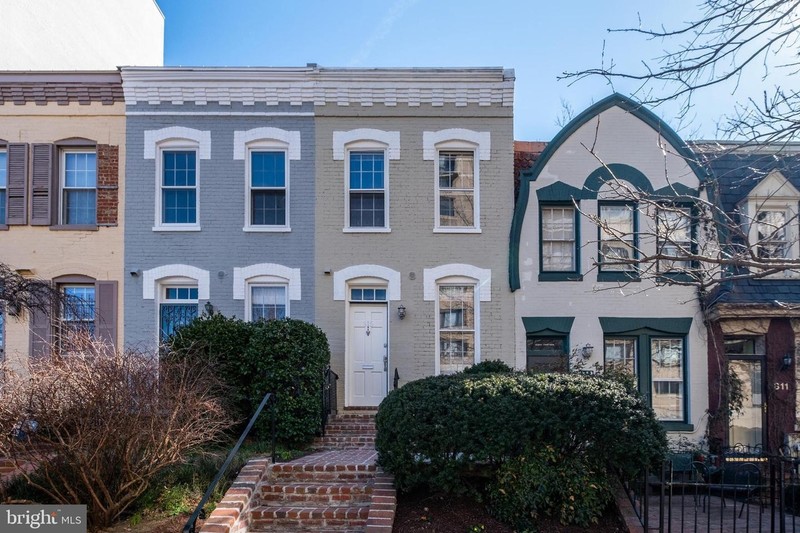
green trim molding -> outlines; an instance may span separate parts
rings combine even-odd
[[[573,317],[521,317],[525,328],[526,334],[530,335],[545,336],[560,336],[569,335],[575,318]]]
[[[530,195],[530,183],[536,180],[551,158],[569,137],[590,120],[610,108],[616,106],[632,114],[660,133],[664,139],[674,147],[679,154],[685,158],[700,182],[704,183],[706,174],[696,162],[694,155],[685,143],[671,127],[652,112],[633,100],[618,93],[614,93],[586,109],[567,124],[548,144],[532,168],[522,173],[519,195],[514,211],[510,233],[509,258],[509,275],[510,287],[513,292],[521,287],[519,272],[519,253],[521,233]]]
[[[606,182],[617,180],[623,180],[628,182],[640,191],[649,195],[653,195],[653,187],[649,180],[642,172],[635,168],[626,164],[614,163],[599,167],[590,173],[586,179],[583,186],[584,198],[592,199],[596,199],[600,189]]]
[[[640,334],[657,335],[688,335],[693,318],[647,318],[643,317],[631,318],[605,317],[600,317],[599,321],[604,334],[611,335],[636,335]]]

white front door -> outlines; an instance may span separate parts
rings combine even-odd
[[[388,353],[387,316],[387,306],[383,304],[351,304],[348,341],[348,350],[349,368],[346,383],[349,406],[377,406],[386,395],[386,370],[385,359]]]

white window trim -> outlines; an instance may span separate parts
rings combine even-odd
[[[481,150],[480,145],[472,142],[451,139],[435,144],[434,173],[434,233],[468,233],[477,234],[482,233],[480,225],[480,160]],[[470,227],[440,226],[440,207],[439,154],[444,151],[473,152],[473,203],[473,215],[474,225]]]
[[[245,168],[245,189],[246,193],[245,204],[245,215],[243,231],[248,232],[291,232],[290,219],[290,158],[291,145],[279,140],[271,139],[261,139],[246,144]],[[251,225],[252,200],[251,195],[252,189],[251,156],[252,152],[283,152],[285,156],[285,225]]]
[[[210,149],[211,139],[210,131],[203,131],[191,128],[176,126],[172,126],[156,130],[144,130],[144,159],[155,159],[157,152],[157,147],[165,142],[173,140],[188,140],[194,143],[198,148],[199,159],[210,159],[211,155]]]
[[[210,280],[209,271],[188,265],[182,264],[170,264],[143,271],[142,273],[143,285],[143,299],[148,300],[155,300],[157,285],[160,286],[172,280],[179,278],[186,280],[192,280],[198,286],[198,300],[209,300],[209,294]]]
[[[468,278],[477,281],[477,291],[480,301],[491,301],[491,280],[492,276],[491,269],[484,269],[468,264],[447,264],[436,267],[423,270],[423,297],[424,301],[437,301],[438,297],[438,292],[437,287],[441,280],[445,278],[456,277]]]
[[[478,147],[476,152],[480,160],[491,160],[491,136],[490,132],[481,132],[458,128],[453,128],[436,131],[423,131],[423,159],[428,160],[437,161],[438,145],[448,141],[460,141]]]
[[[288,288],[288,300],[301,300],[301,269],[293,268],[278,264],[270,263],[262,263],[239,268],[235,266],[233,274],[233,300],[245,300],[247,292],[247,285],[251,280],[268,278],[274,281],[287,284]]]
[[[435,305],[434,315],[435,319],[435,348],[434,375],[440,375],[441,371],[441,352],[440,331],[441,333],[440,315],[439,288],[442,286],[465,286],[470,285],[474,287],[474,345],[474,364],[478,364],[481,360],[480,309],[480,301],[486,301],[481,298],[483,291],[483,287],[481,280],[470,276],[460,275],[450,275],[436,279],[433,289],[435,293],[434,301]]]
[[[246,156],[246,151],[249,145],[258,142],[275,142],[287,148],[288,160],[301,160],[301,136],[299,131],[291,131],[278,128],[268,127],[262,127],[243,131],[234,131],[234,145],[233,160],[244,160]]]
[[[374,286],[381,285],[381,282],[385,282],[387,289],[387,302],[401,300],[401,276],[399,272],[384,266],[371,264],[349,266],[333,273],[333,287],[334,293],[332,298],[336,301],[344,301],[349,299],[348,288],[348,284],[359,278],[373,278],[369,280],[361,280]]]
[[[78,154],[85,153],[97,154],[96,149],[90,148],[66,148],[58,151],[59,165],[59,176],[58,199],[57,203],[58,209],[57,220],[60,225],[67,225],[65,214],[66,205],[64,199],[66,188],[66,158],[67,154]],[[95,221],[89,225],[97,225],[97,162],[95,158],[96,166],[95,170],[96,174],[95,186],[93,188],[95,192]],[[89,188],[71,188],[68,190],[89,190]]]
[[[390,178],[389,163],[391,147],[381,141],[373,140],[359,140],[346,145],[345,149],[344,198],[344,220],[343,233],[391,233],[390,220],[390,186],[389,188]],[[350,222],[350,152],[383,152],[384,158],[384,226],[380,227],[351,227]]]
[[[201,192],[200,185],[201,180],[199,159],[200,160],[200,147],[191,140],[183,139],[171,139],[157,145],[155,197],[155,223],[152,229],[155,232],[166,232],[201,231],[200,218],[201,211],[200,192]],[[191,224],[175,223],[166,223],[162,222],[162,202],[163,160],[164,152],[169,152],[171,151],[194,151],[196,154],[195,182],[196,200],[196,223]]]
[[[387,154],[387,160],[396,160],[400,159],[400,131],[387,131],[375,129],[362,128],[346,131],[333,131],[333,160],[344,160],[346,156],[346,147],[351,144],[361,141],[374,141],[380,143],[388,147]]]
[[[280,287],[284,289],[285,301],[285,317],[291,317],[289,290],[289,283],[287,279],[273,276],[258,276],[247,280],[245,290],[245,321],[252,322],[252,288],[257,287]]]

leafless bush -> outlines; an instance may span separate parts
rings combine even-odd
[[[165,467],[182,461],[190,451],[219,437],[229,425],[229,421],[215,393],[216,381],[208,373],[185,362],[158,363],[158,358],[137,352],[118,353],[104,346],[93,344],[81,352],[32,362],[24,375],[7,369],[0,393],[0,453],[20,463],[36,464],[35,472],[22,472],[27,482],[59,504],[87,504],[90,526],[94,528],[104,527],[112,523],[147,489],[149,481]]]

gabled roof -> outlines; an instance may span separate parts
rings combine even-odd
[[[686,160],[700,181],[704,181],[705,174],[703,169],[694,162],[695,155],[687,148],[686,144],[671,127],[653,113],[635,101],[618,93],[614,93],[589,107],[568,123],[548,144],[531,169],[522,173],[519,195],[515,206],[510,235],[509,258],[509,279],[512,292],[520,288],[519,267],[519,248],[521,233],[530,194],[530,182],[535,181],[552,156],[569,137],[585,124],[603,112],[615,106],[621,108],[639,119],[661,134]]]
[[[768,147],[762,150],[756,149],[726,150],[716,153],[697,149],[710,173],[714,184],[713,188],[722,209],[729,214],[734,213],[736,206],[758,187],[768,175],[776,171],[780,172],[783,177],[796,188],[800,190],[800,153],[794,149],[782,153]],[[725,283],[710,299],[710,305],[725,304],[780,306],[779,302],[800,303],[800,281],[796,278],[772,277],[768,279],[742,279]]]

